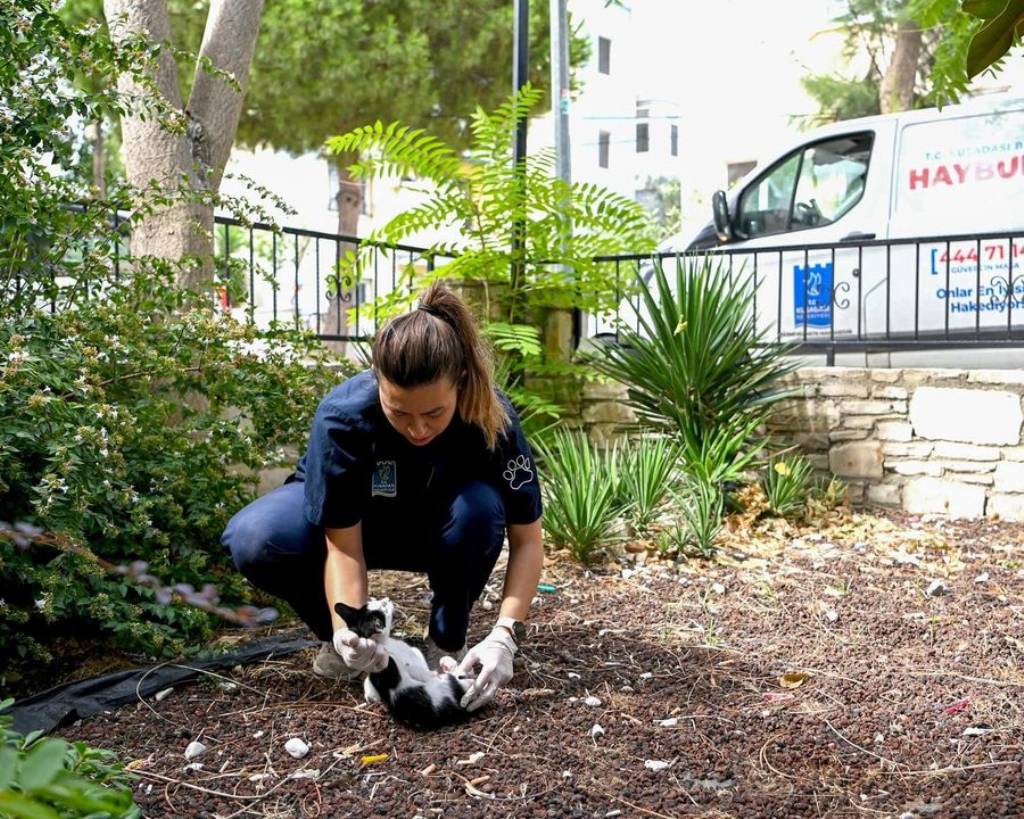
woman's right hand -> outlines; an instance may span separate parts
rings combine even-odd
[[[388,655],[384,648],[372,640],[360,637],[354,632],[346,627],[336,630],[333,636],[333,645],[335,650],[349,668],[359,672],[376,672],[381,671],[388,666]]]

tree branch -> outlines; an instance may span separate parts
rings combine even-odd
[[[193,155],[210,174],[209,184],[210,190],[217,190],[235,137],[256,43],[264,1],[260,0],[213,0],[210,7],[187,109],[194,127],[190,131]],[[206,60],[219,71],[229,74],[239,86],[233,87],[225,78],[203,67]]]

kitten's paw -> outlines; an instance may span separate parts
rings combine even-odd
[[[438,674],[443,675],[453,672],[459,663],[453,657],[446,655],[439,659],[438,666]]]

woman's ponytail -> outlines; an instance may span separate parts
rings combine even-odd
[[[449,377],[459,391],[458,410],[462,420],[480,427],[489,448],[493,448],[508,422],[508,416],[496,393],[492,359],[469,308],[458,296],[439,282],[433,282],[422,295],[417,309],[392,319],[378,333],[373,344],[372,356],[374,367],[380,376],[399,387],[408,388],[433,382],[442,377]]]

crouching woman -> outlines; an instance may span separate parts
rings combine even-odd
[[[462,656],[461,673],[476,675],[462,703],[472,711],[486,703],[513,677],[513,657],[525,632],[523,625],[539,579],[543,560],[540,487],[533,457],[511,403],[494,386],[492,363],[466,304],[443,286],[435,283],[424,293],[417,308],[388,322],[379,330],[372,348],[372,368],[343,382],[323,399],[313,421],[308,450],[287,482],[236,513],[221,536],[238,569],[256,586],[287,601],[323,643],[312,668],[321,677],[346,678],[387,665],[382,648],[348,630],[334,610],[337,602],[360,608],[369,597],[368,570],[386,569],[425,573],[432,593],[426,655],[433,668],[442,654]],[[499,615],[492,631],[466,652],[466,639],[472,610],[490,577],[507,535],[509,555]]]

